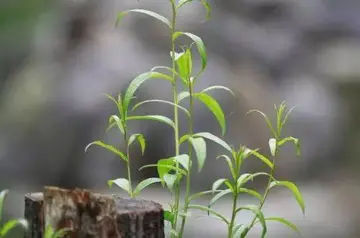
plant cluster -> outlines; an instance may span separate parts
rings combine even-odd
[[[172,195],[172,199],[169,210],[165,210],[165,219],[171,225],[171,237],[183,237],[185,224],[190,215],[189,210],[194,209],[205,211],[224,222],[228,228],[228,237],[245,237],[255,224],[260,223],[262,227],[262,237],[266,236],[267,230],[266,222],[271,221],[280,222],[297,231],[296,226],[283,218],[277,217],[266,217],[261,211],[272,187],[283,186],[291,190],[303,213],[305,209],[303,199],[298,188],[294,183],[287,181],[279,181],[274,178],[275,160],[280,148],[288,142],[294,143],[298,154],[300,153],[299,140],[293,137],[283,137],[282,132],[291,111],[286,111],[286,103],[275,106],[276,114],[276,123],[272,124],[268,117],[260,111],[254,110],[263,116],[271,131],[272,137],[269,141],[269,145],[271,157],[267,157],[256,149],[251,149],[244,146],[237,148],[230,145],[222,139],[226,131],[226,121],[224,112],[217,101],[210,93],[215,90],[222,90],[234,95],[231,89],[219,85],[211,86],[200,91],[195,90],[195,85],[201,77],[207,66],[207,55],[204,42],[200,37],[192,33],[177,30],[178,13],[184,5],[197,1],[190,0],[168,0],[172,14],[170,20],[154,12],[142,9],[134,9],[118,13],[117,24],[128,14],[133,12],[144,14],[162,22],[169,30],[171,45],[170,57],[172,66],[157,66],[134,78],[124,93],[119,93],[117,97],[107,96],[116,106],[117,112],[109,117],[109,129],[116,128],[124,138],[126,149],[125,153],[114,146],[101,141],[90,142],[85,151],[92,145],[100,146],[120,157],[125,162],[127,169],[127,177],[107,181],[109,186],[115,184],[127,192],[132,199],[138,196],[143,189],[155,183],[160,183],[169,190]],[[146,148],[146,141],[143,135],[139,133],[131,134],[128,124],[135,120],[150,120],[163,123],[173,128],[175,145],[173,157],[159,159],[157,164],[145,165],[140,170],[151,167],[156,167],[159,177],[145,179],[135,186],[131,177],[131,163],[130,148],[135,142],[139,143],[143,154]],[[207,142],[213,142],[224,148],[225,154],[218,156],[225,160],[231,173],[231,178],[220,178],[214,182],[211,190],[191,194],[192,172],[195,164],[199,173],[204,166],[207,156]],[[134,103],[135,94],[138,88],[146,82],[153,79],[159,79],[172,86],[172,101],[156,99]],[[209,132],[195,132],[193,124],[195,115],[194,106],[194,100],[200,101],[212,112],[221,129],[221,135],[217,136]],[[160,103],[170,105],[173,109],[173,119],[162,115],[133,115],[136,109],[148,103]],[[231,218],[228,218],[211,208],[214,203],[227,194],[231,194],[233,202]],[[251,157],[258,159],[265,163],[269,168],[270,172],[248,173],[242,173],[242,164]],[[246,188],[246,184],[259,176],[265,176],[269,179],[263,195],[256,191]],[[254,212],[254,217],[250,224],[236,224],[236,216],[242,210],[248,210]],[[256,205],[238,206],[238,199],[243,192],[256,197],[260,202]],[[196,205],[191,202],[204,194],[214,194],[208,206]],[[187,133],[181,136],[179,132],[179,113],[184,113],[187,118]],[[193,56],[195,48],[201,60],[200,69],[196,70],[193,66]],[[191,44],[184,46],[178,46],[178,41],[181,36],[191,39]],[[208,19],[210,16],[211,8],[206,0],[198,0],[206,9]],[[180,188],[181,182],[185,182],[185,193],[182,201]],[[187,143],[189,149],[187,153],[180,153],[180,147]],[[188,107],[183,104],[186,100],[190,103]],[[180,80],[181,88],[177,85]],[[220,189],[223,185],[224,189]]]

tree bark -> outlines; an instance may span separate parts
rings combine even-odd
[[[114,195],[105,195],[92,193],[86,190],[79,189],[71,190],[62,189],[54,187],[45,187],[44,193],[39,193],[27,194],[25,197],[25,218],[29,221],[30,229],[24,238],[43,238],[43,230],[47,225],[51,225],[53,229],[58,230],[64,228],[70,228],[70,232],[65,236],[73,238],[86,238],[90,237],[95,238],[164,238],[164,212],[160,204],[151,201],[132,199],[124,199]]]

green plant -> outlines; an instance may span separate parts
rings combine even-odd
[[[212,113],[219,124],[222,137],[226,131],[226,124],[225,115],[219,103],[209,93],[214,90],[223,90],[235,95],[230,89],[219,85],[212,86],[200,91],[195,90],[195,85],[207,67],[207,55],[205,45],[202,39],[193,33],[178,31],[176,26],[179,10],[186,4],[193,2],[200,2],[206,9],[208,19],[210,16],[211,8],[206,0],[195,1],[191,0],[167,0],[171,8],[172,16],[170,20],[154,12],[142,9],[132,9],[118,14],[117,25],[128,14],[134,12],[144,14],[162,22],[168,27],[171,41],[171,49],[170,54],[171,66],[156,66],[150,70],[136,77],[130,84],[124,94],[119,94],[117,99],[108,96],[116,105],[118,113],[109,117],[109,129],[116,127],[123,136],[126,147],[125,153],[114,147],[101,141],[96,141],[89,144],[86,150],[92,145],[96,145],[105,148],[120,157],[127,164],[127,177],[108,181],[109,186],[115,184],[127,192],[131,198],[135,197],[146,187],[155,183],[160,183],[170,191],[173,200],[170,204],[170,209],[165,211],[165,220],[171,224],[171,237],[183,237],[184,231],[189,209],[197,209],[204,210],[216,216],[227,223],[229,230],[229,238],[239,234],[244,237],[253,226],[260,221],[264,228],[263,235],[266,235],[266,221],[261,210],[271,188],[276,185],[283,185],[289,187],[294,193],[294,184],[287,182],[280,182],[273,179],[274,160],[270,160],[256,150],[252,150],[242,147],[236,150],[219,137],[209,132],[195,132],[193,126],[194,116],[194,101],[197,100],[204,104]],[[151,167],[156,167],[159,178],[149,178],[139,183],[133,191],[132,186],[130,168],[130,147],[135,140],[139,142],[143,154],[145,149],[145,140],[143,135],[138,133],[129,136],[128,123],[134,120],[148,120],[157,121],[165,124],[173,129],[175,145],[174,156],[158,160],[157,164],[144,165],[140,170]],[[215,182],[212,190],[191,195],[191,175],[194,162],[197,162],[197,171],[201,172],[207,156],[207,141],[213,142],[221,146],[231,154],[231,158],[226,155],[220,156],[226,159],[232,174],[232,180],[222,179]],[[160,79],[172,85],[172,101],[157,99],[139,102],[134,105],[133,101],[136,90],[144,83],[151,79]],[[234,202],[232,218],[229,220],[209,207],[192,204],[190,202],[201,195],[217,192],[209,204],[212,204],[222,196],[232,193]],[[281,131],[288,117],[288,113],[282,120],[285,104],[281,104],[277,112],[277,130],[275,131],[266,115],[260,112],[264,116],[270,127],[274,137],[270,141],[271,156],[275,157],[279,148],[287,141],[294,141],[298,146],[298,140],[291,137],[281,139]],[[163,103],[173,107],[173,119],[160,115],[129,115],[139,107],[149,103]],[[241,174],[240,169],[242,163],[250,154],[266,163],[271,169],[271,173]],[[269,182],[263,197],[258,192],[242,187],[246,182],[261,174],[269,177]],[[251,194],[259,198],[260,206],[237,207],[238,195],[243,192]],[[234,222],[238,212],[245,209],[253,211],[256,215],[254,219],[249,226],[239,226]],[[179,111],[187,115],[188,132],[180,137],[179,128]],[[193,68],[193,48],[196,48],[201,61],[200,69],[196,72]],[[191,45],[178,47],[177,40],[181,37],[185,37],[191,40]],[[185,194],[184,199],[181,203],[180,185],[185,179]],[[187,153],[180,153],[180,147],[187,142],[189,149]],[[291,223],[279,218],[266,218],[270,220],[276,220],[293,227]],[[229,190],[217,190],[221,184],[227,185]],[[190,102],[188,108],[181,105],[186,99]],[[296,192],[299,203],[303,205],[301,195]],[[183,91],[179,90],[178,82],[182,85]]]
[[[17,226],[20,226],[27,230],[28,226],[28,222],[24,219],[16,219],[10,220],[4,223],[3,224],[1,220],[2,218],[2,214],[4,205],[4,201],[9,191],[8,190],[4,190],[0,192],[0,234],[0,238],[6,237],[7,234],[13,229]]]
[[[208,207],[197,205],[189,206],[192,208],[204,210],[226,223],[228,230],[228,237],[245,237],[254,225],[259,222],[262,226],[262,233],[261,237],[265,237],[267,230],[266,221],[277,221],[287,226],[297,232],[300,232],[295,225],[289,221],[281,217],[265,217],[262,211],[263,206],[268,196],[271,189],[276,186],[283,186],[291,190],[303,213],[305,212],[305,205],[301,193],[294,183],[287,181],[279,181],[274,178],[275,164],[275,159],[281,147],[288,142],[294,143],[297,155],[300,155],[300,148],[299,139],[292,137],[282,137],[282,132],[292,109],[291,109],[284,115],[286,104],[283,102],[279,107],[275,106],[276,112],[276,127],[274,127],[268,117],[260,111],[254,110],[249,112],[258,112],[263,116],[271,131],[273,137],[269,139],[269,147],[272,160],[260,153],[258,149],[252,150],[242,145],[237,151],[231,146],[228,152],[231,156],[224,154],[217,157],[224,158],[228,165],[232,179],[222,178],[218,179],[213,183],[212,190],[201,192],[192,196],[191,199],[194,199],[200,196],[211,193],[217,193],[211,200]],[[244,162],[251,156],[261,160],[269,167],[270,173],[261,172],[253,173],[241,173],[241,168]],[[224,196],[231,193],[233,202],[231,219],[229,219],[210,208],[214,203]],[[249,181],[253,181],[257,176],[265,176],[269,178],[263,195],[253,190],[244,187]],[[248,225],[242,224],[236,224],[236,215],[243,210],[247,210],[252,211],[255,215],[253,219]],[[241,193],[246,193],[259,199],[259,205],[252,204],[243,206],[238,206],[238,199]],[[224,184],[227,189],[218,189]]]
[[[47,225],[45,229],[44,238],[61,238],[65,236],[68,231],[69,233],[70,229],[66,228],[60,229],[57,231],[54,230],[50,224],[48,225]]]

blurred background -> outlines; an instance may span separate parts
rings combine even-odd
[[[290,192],[275,188],[265,208],[265,215],[281,215],[298,225],[304,237],[351,238],[360,237],[360,187],[359,178],[360,164],[358,158],[360,151],[360,39],[360,0],[208,0],[213,9],[211,20],[205,21],[206,12],[198,1],[183,7],[179,14],[178,29],[195,33],[202,37],[207,47],[209,62],[206,72],[198,82],[197,89],[219,84],[232,88],[237,95],[235,99],[226,93],[220,92],[213,94],[220,102],[228,118],[227,142],[235,145],[243,144],[253,148],[264,148],[265,154],[270,134],[262,118],[257,115],[244,115],[249,109],[260,109],[274,119],[274,105],[286,101],[290,107],[296,105],[286,128],[286,134],[300,138],[302,147],[302,158],[296,157],[292,146],[286,146],[277,162],[277,178],[293,181],[300,185],[307,207],[306,216],[302,215]],[[122,147],[121,138],[115,130],[105,133],[109,115],[116,113],[116,108],[103,94],[114,95],[123,90],[133,78],[157,65],[169,65],[169,34],[163,24],[142,15],[128,15],[117,29],[115,25],[116,13],[132,8],[147,8],[169,17],[170,10],[166,0],[0,0],[0,189],[9,188],[10,193],[6,201],[5,219],[23,216],[23,197],[25,193],[40,191],[45,184],[69,188],[80,187],[99,191],[120,193],[119,189],[109,190],[106,186],[106,180],[125,176],[124,164],[105,150],[94,147],[84,153],[85,146],[93,140],[102,140]],[[154,170],[137,171],[138,167],[173,155],[172,130],[153,121],[131,124],[131,131],[145,133],[148,145],[144,157],[135,148],[132,153],[135,179],[156,175]],[[202,173],[194,175],[193,190],[208,190],[214,180],[228,175],[226,164],[215,159],[223,150],[209,142],[207,163]],[[217,221],[206,217],[188,222],[187,237],[225,237],[225,227]],[[196,104],[195,132],[209,131],[220,136],[220,129],[211,113],[201,105]],[[154,98],[171,99],[170,87],[161,85],[156,80],[142,87],[137,94],[137,100]],[[154,186],[141,195],[146,198],[156,200],[166,205],[168,193]],[[269,237],[298,237],[281,225],[269,224]],[[172,115],[171,108],[150,104],[138,112],[145,113]],[[262,171],[267,168],[256,161],[251,161],[243,171]],[[230,209],[230,200],[223,199],[215,208],[227,213]],[[239,219],[250,219],[253,215],[244,213]],[[249,237],[260,237],[258,228]],[[260,188],[265,184],[261,181],[251,185]],[[242,203],[256,202],[245,196]]]

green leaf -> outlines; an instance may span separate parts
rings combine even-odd
[[[198,171],[199,173],[202,169],[204,165],[206,157],[206,143],[204,139],[200,137],[198,138],[194,138],[190,137],[189,140],[195,152],[197,157],[198,167]]]
[[[133,196],[136,196],[145,188],[155,183],[157,183],[163,181],[159,178],[150,178],[146,179],[142,181],[138,184],[134,190],[133,194],[135,195]]]
[[[54,232],[54,231],[51,225],[50,224],[46,226],[45,233],[44,237],[47,238],[53,238]]]
[[[4,236],[11,230],[17,226],[20,226],[26,230],[28,229],[28,224],[27,220],[23,219],[13,219],[15,220],[11,220],[5,223],[1,229],[0,234],[0,236]]]
[[[287,113],[284,118],[281,124],[281,128],[283,128],[287,122],[288,120],[288,118],[291,113],[296,106],[293,106]]]
[[[170,118],[160,115],[146,115],[142,116],[133,116],[127,117],[127,120],[151,120],[161,122],[170,126],[174,129],[175,128],[175,124]]]
[[[252,110],[247,113],[248,114],[253,112],[257,112],[263,116],[268,126],[271,131],[272,135],[276,138],[278,136],[276,131],[274,129],[271,123],[271,122],[267,116],[262,112],[258,110]]]
[[[109,180],[108,182],[108,186],[111,188],[114,183],[119,187],[126,191],[126,192],[130,193],[131,189],[131,186],[128,180],[123,178],[119,178],[114,180]]]
[[[280,141],[279,140],[278,146],[281,146],[288,142],[293,142],[295,146],[296,150],[297,157],[298,156],[300,156],[301,152],[300,142],[299,139],[292,137],[288,137],[286,138],[285,138]]]
[[[207,206],[197,205],[189,205],[188,209],[195,209],[204,211],[216,216],[217,217],[223,221],[227,224],[231,223],[223,216],[219,213],[210,208],[206,207]]]
[[[245,188],[239,188],[238,191],[240,193],[246,193],[255,197],[259,199],[260,201],[262,198],[262,196],[257,192],[253,190]]]
[[[173,35],[173,40],[175,41],[179,36],[184,35],[185,35],[194,41],[196,45],[200,56],[202,61],[202,66],[200,72],[197,74],[200,75],[205,69],[207,64],[207,60],[206,49],[204,43],[201,38],[191,33],[185,32],[175,32]]]
[[[216,86],[211,86],[203,90],[202,91],[202,92],[206,92],[218,89],[221,89],[227,91],[233,95],[234,97],[235,95],[235,93],[230,89],[226,87],[219,85],[214,85]]]
[[[269,145],[270,151],[272,156],[275,157],[277,148],[277,142],[275,138],[270,138],[268,143]]]
[[[130,102],[134,95],[136,91],[145,81],[156,78],[163,79],[168,81],[173,82],[173,79],[169,76],[168,75],[156,72],[148,72],[141,74],[134,79],[132,81],[126,91],[123,102],[123,106],[125,110],[129,110],[128,109]]]
[[[54,235],[49,237],[54,238],[61,238],[65,236],[66,234],[67,233],[71,231],[71,229],[69,228],[63,228],[59,230],[53,234]]]
[[[91,143],[86,146],[85,151],[86,152],[90,146],[95,145],[99,146],[108,150],[119,156],[120,156],[120,158],[127,162],[128,160],[127,156],[125,154],[114,147],[103,142],[99,141],[95,141]]]
[[[139,103],[138,103],[133,107],[132,111],[133,111],[139,107],[140,106],[147,103],[158,102],[171,105],[174,107],[176,107],[186,113],[187,116],[190,117],[190,115],[189,111],[185,108],[179,105],[169,101],[164,100],[160,100],[156,99],[154,100],[149,100],[143,101]]]
[[[190,136],[189,134],[186,134],[182,136],[179,140],[179,145],[180,145],[191,137]]]
[[[274,166],[272,162],[267,158],[266,157],[255,150],[253,150],[249,149],[250,152],[249,153],[262,161],[266,164],[267,164],[272,170]]]
[[[216,193],[214,192],[220,192],[224,190],[206,190],[208,191],[204,191],[197,193],[194,194],[189,197],[189,201],[193,200],[204,195]]]
[[[223,140],[216,136],[208,132],[201,132],[199,133],[193,134],[193,137],[201,137],[212,141],[218,144],[227,150],[231,152],[232,150],[230,146]]]
[[[130,147],[132,143],[136,140],[138,140],[139,143],[141,147],[142,156],[143,155],[146,147],[146,144],[144,136],[141,134],[134,134],[130,136],[128,143],[128,147]]]
[[[178,103],[181,103],[179,102],[186,98],[190,96],[190,93],[186,91],[182,91],[184,92],[180,92],[177,97]]]
[[[301,208],[303,214],[305,214],[305,204],[299,189],[298,188],[294,183],[287,181],[272,181],[270,185],[270,189],[276,186],[284,186],[291,190],[296,200]]]
[[[176,61],[180,77],[186,86],[187,85],[189,84],[189,79],[191,75],[192,71],[192,58],[191,51],[188,49],[186,49],[186,51],[184,53],[180,54],[179,53],[177,58],[176,56]]]
[[[213,113],[222,129],[222,135],[224,135],[226,131],[226,124],[225,117],[223,111],[218,103],[214,98],[209,95],[205,93],[196,93],[194,96],[206,105],[211,112]]]
[[[170,28],[171,28],[171,24],[169,20],[166,18],[162,16],[157,13],[150,11],[142,9],[130,9],[132,10],[125,11],[118,14],[117,19],[116,25],[118,25],[124,16],[131,12],[133,12],[142,13],[152,17],[164,23]]]
[[[177,179],[177,176],[173,174],[166,173],[163,177],[163,181],[164,180],[166,184],[170,191],[171,190],[172,190],[175,183]]]
[[[206,10],[207,14],[206,15],[207,20],[210,19],[211,15],[211,5],[205,0],[200,0],[202,4]]]
[[[226,155],[221,155],[216,158],[216,159],[220,158],[224,158],[228,164],[229,169],[233,178],[236,179],[237,176],[232,162],[230,158],[231,157],[229,157]]]
[[[166,210],[164,212],[164,220],[168,221],[172,224],[174,221],[175,216],[170,211]]]
[[[247,227],[245,225],[241,224],[239,225],[238,225],[235,227],[234,228],[232,232],[232,237],[242,237],[242,235],[247,229]]]
[[[294,231],[300,234],[300,232],[296,225],[287,220],[283,218],[277,217],[269,217],[264,219],[267,221],[274,221],[279,222],[285,225],[290,228]]]
[[[256,172],[258,173],[251,174],[247,173],[243,174],[238,178],[237,183],[238,189],[239,189],[250,180],[253,180],[254,178],[262,175],[267,176],[274,180],[275,180],[270,174],[263,172]]]
[[[278,136],[280,136],[282,128],[282,116],[284,111],[286,107],[285,103],[283,103],[285,102],[281,103],[278,110],[277,111],[277,132]],[[275,108],[276,110],[276,107]]]
[[[176,167],[172,165],[156,164],[149,164],[151,165],[146,165],[141,167],[139,170],[143,170],[144,168],[157,167],[158,169],[158,173],[159,171],[159,169],[163,169],[168,171],[175,170],[173,171],[177,171],[181,174],[185,176],[187,175],[186,171],[180,168],[176,168]],[[160,178],[160,173],[159,176]]]
[[[2,219],[3,208],[4,206],[4,201],[9,191],[10,190],[4,189],[6,190],[2,190],[0,193],[0,223]]]
[[[267,228],[264,216],[261,210],[257,206],[253,205],[248,205],[241,207],[236,210],[236,214],[237,213],[242,210],[247,210],[252,211],[259,220],[263,228],[261,238],[264,238],[267,232]]]
[[[118,116],[114,115],[112,115],[111,117],[110,115],[109,122],[109,127],[106,129],[109,130],[113,125],[117,125],[118,128],[123,135],[125,130],[123,124],[121,120]]]
[[[176,8],[180,8],[181,7],[187,3],[194,1],[192,0],[180,0],[177,5]]]
[[[191,167],[191,162],[188,155],[186,154],[182,154],[174,157],[172,157],[173,160],[178,162],[183,166],[186,171],[187,171],[191,168],[189,168],[189,163],[190,161],[190,165]]]
[[[212,188],[212,192],[214,192],[228,179],[221,178],[217,180],[213,183]]]
[[[209,207],[211,206],[217,201],[224,196],[232,192],[230,189],[225,189],[227,190],[224,190],[221,192],[217,194],[211,199],[209,203]]]

